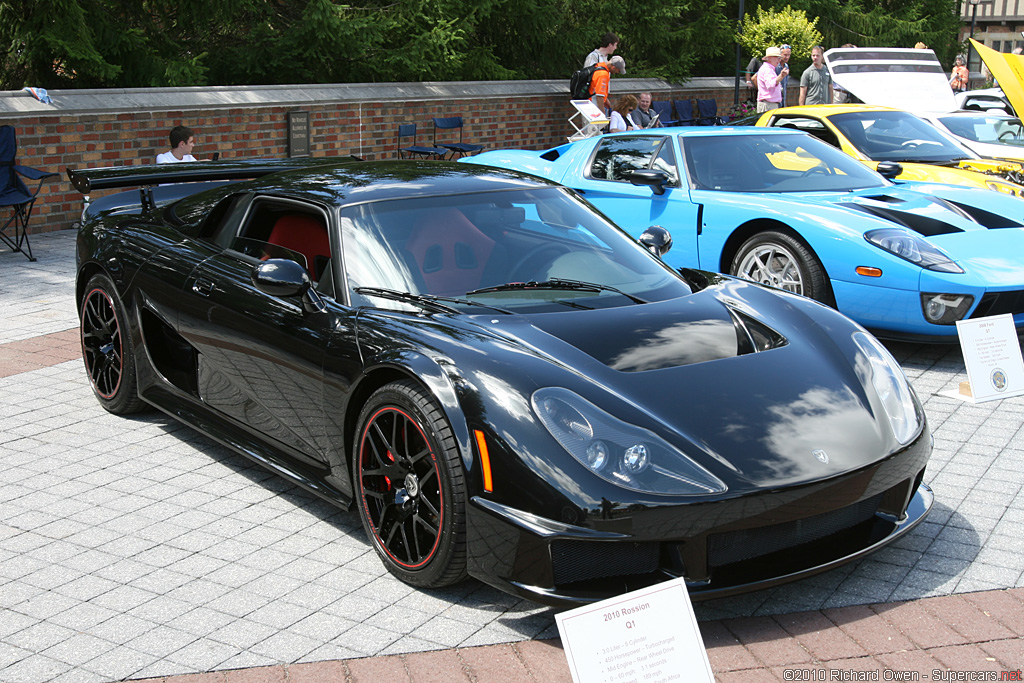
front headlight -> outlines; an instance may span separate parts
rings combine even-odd
[[[855,342],[869,361],[870,382],[881,401],[897,440],[904,445],[910,442],[919,429],[919,418],[908,381],[902,369],[885,347],[867,332],[855,332],[853,336]]]
[[[722,481],[653,432],[621,421],[569,390],[562,388],[551,387],[537,390],[532,397],[532,407],[541,422],[558,442],[578,461],[606,481],[639,492],[673,495],[705,495],[725,492],[728,488]]]
[[[886,251],[923,268],[939,272],[954,273],[965,273],[950,257],[936,247],[917,235],[907,230],[900,228],[883,228],[865,233],[864,237],[870,243]]]

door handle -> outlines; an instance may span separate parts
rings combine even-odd
[[[195,280],[192,285],[192,289],[197,295],[204,296],[209,296],[214,288],[214,282],[205,278],[200,277]]]

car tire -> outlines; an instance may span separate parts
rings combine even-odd
[[[744,242],[733,259],[729,273],[738,277],[806,296],[830,306],[834,305],[826,271],[809,247],[793,236],[784,232],[770,230],[755,234]]]
[[[97,274],[88,281],[80,312],[80,336],[83,358],[93,391],[102,406],[111,413],[121,415],[135,413],[145,409],[146,405],[139,396],[133,343],[126,313],[112,281],[104,274]]]
[[[353,478],[356,500],[363,526],[378,555],[390,573],[408,584],[419,587],[440,587],[458,582],[466,576],[465,480],[454,434],[443,413],[426,390],[412,381],[396,381],[375,391],[360,412],[352,460]]]

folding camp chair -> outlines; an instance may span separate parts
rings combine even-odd
[[[2,125],[0,129],[0,209],[10,208],[13,212],[0,227],[0,239],[14,251],[24,253],[31,262],[36,260],[31,251],[27,229],[36,197],[45,179],[58,176],[58,173],[46,172],[16,164],[17,143],[15,129],[10,125]],[[19,176],[35,181],[39,181],[34,191],[30,191]],[[13,228],[13,234],[8,234],[8,231]]]
[[[697,99],[699,120],[698,121],[699,125],[721,125],[725,123],[725,119],[717,115],[717,103],[715,99]]]
[[[398,130],[398,148],[399,158],[428,158],[443,159],[448,152],[447,149],[435,146],[422,146],[416,144],[417,124],[400,124]],[[412,145],[403,147],[402,138],[411,137],[413,141]]]
[[[695,121],[693,113],[693,105],[692,100],[676,100],[673,102],[676,115],[676,121],[675,125],[695,125]]]
[[[653,101],[651,107],[659,117],[659,121],[662,126],[673,126],[678,124],[673,116],[672,105],[670,101]]]
[[[452,116],[450,117],[437,117],[433,118],[434,128],[434,145],[446,148],[452,152],[450,158],[455,158],[456,155],[461,156],[473,154],[482,150],[484,146],[463,142],[463,120],[461,116]],[[459,141],[456,143],[437,143],[437,132],[439,129],[444,130],[459,129]]]

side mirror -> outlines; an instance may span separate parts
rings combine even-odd
[[[645,230],[638,240],[640,244],[648,249],[659,258],[669,251],[672,245],[672,237],[668,230],[658,225],[652,225]]]
[[[669,184],[669,177],[665,172],[656,170],[645,169],[643,170],[633,170],[629,176],[629,181],[634,185],[641,186],[643,185],[650,186],[654,194],[661,195],[665,193],[665,186]]]
[[[304,310],[308,312],[317,312],[325,310],[325,305],[313,288],[307,270],[297,262],[287,259],[274,258],[262,262],[255,267],[251,274],[251,281],[256,288],[267,295],[277,297],[288,297],[301,296]]]
[[[903,172],[903,168],[898,162],[888,161],[884,161],[879,163],[876,170],[881,175],[887,179],[892,180]]]

